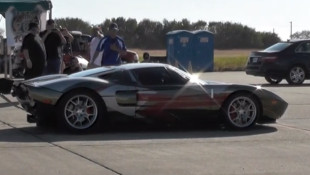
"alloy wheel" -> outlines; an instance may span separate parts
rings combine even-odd
[[[301,84],[305,79],[305,72],[303,68],[301,67],[295,66],[297,67],[294,67],[290,70],[289,75],[289,79],[291,84]]]
[[[97,105],[94,100],[90,97],[85,95],[76,95],[69,99],[66,104],[64,108],[64,116],[67,123],[72,127],[79,130],[84,129],[86,129],[90,127],[95,123],[98,116],[98,109]]]
[[[242,96],[235,98],[229,103],[228,107],[227,116],[231,124],[238,128],[245,128],[253,124],[257,116],[257,107],[254,101],[248,97]]]

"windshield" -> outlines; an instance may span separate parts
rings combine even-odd
[[[191,76],[192,75],[188,73],[183,71],[184,70],[181,70],[172,66],[169,66],[169,68],[176,72],[182,77],[185,79],[189,80]]]
[[[115,69],[112,67],[99,67],[101,68],[96,68],[83,71],[79,72],[78,72],[67,76],[70,77],[85,77],[94,75],[100,73],[110,70]]]
[[[285,49],[291,45],[293,43],[279,43],[275,44],[269,47],[262,51],[267,52],[279,52]]]

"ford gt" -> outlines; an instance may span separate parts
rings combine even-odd
[[[21,105],[28,113],[28,122],[37,122],[37,125],[42,125],[52,118],[56,120],[58,126],[72,131],[83,132],[91,129],[103,127],[107,124],[108,120],[116,116],[121,116],[133,119],[138,119],[150,121],[157,121],[171,123],[193,120],[200,118],[216,117],[225,122],[229,126],[236,129],[243,129],[248,128],[258,123],[274,122],[283,115],[288,105],[284,100],[277,95],[259,86],[221,83],[201,80],[197,77],[170,65],[158,63],[134,63],[117,66],[96,68],[68,75],[50,75],[13,83],[11,92],[18,100]]]

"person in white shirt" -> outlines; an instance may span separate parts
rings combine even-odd
[[[94,54],[100,41],[103,37],[103,35],[101,29],[98,27],[93,27],[92,32],[93,38],[90,43],[90,61],[88,67],[88,68],[92,68],[99,67],[101,66],[102,56],[103,52],[100,52],[97,57],[94,58]]]

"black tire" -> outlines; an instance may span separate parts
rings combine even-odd
[[[46,106],[40,103],[36,103],[36,112],[35,116],[36,120],[36,126],[39,127],[47,127],[54,126],[56,123],[56,117],[55,112]]]
[[[49,118],[45,117],[41,115],[37,115],[36,118],[36,126],[39,127],[46,127],[51,126],[51,123],[48,121],[50,121]]]
[[[260,116],[261,114],[261,109],[260,104],[258,101],[252,94],[248,93],[241,92],[232,95],[226,100],[222,108],[225,120],[227,125],[232,128],[235,129],[245,129],[250,127],[256,124],[256,122]]]
[[[305,69],[301,66],[293,66],[289,71],[286,78],[287,82],[292,85],[299,85],[303,83],[305,81],[306,77],[306,73]]]
[[[103,121],[103,117],[106,117],[106,108],[104,103],[100,97],[96,94],[90,91],[80,90],[75,90],[65,95],[61,100],[58,105],[57,110],[58,115],[57,124],[60,129],[64,129],[69,131],[82,133],[82,132],[98,130],[100,128]]]
[[[284,78],[274,77],[266,75],[265,78],[266,81],[271,84],[279,84],[283,79]]]

